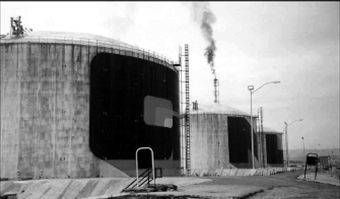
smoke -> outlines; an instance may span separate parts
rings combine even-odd
[[[213,37],[213,33],[212,24],[216,23],[216,18],[212,11],[210,9],[210,4],[205,2],[194,2],[192,5],[192,16],[195,22],[196,21],[200,26],[201,32],[204,38],[208,43],[208,45],[205,49],[204,55],[207,59],[207,63],[210,65],[212,73],[216,78],[216,71],[215,73],[214,63],[215,53],[217,49],[216,47],[216,43]]]

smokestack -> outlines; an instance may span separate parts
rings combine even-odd
[[[219,82],[217,78],[216,79],[216,75],[214,81],[214,86],[215,90],[214,91],[214,95],[215,99],[214,102],[219,104]]]
[[[212,24],[216,23],[216,18],[212,11],[210,9],[210,4],[205,2],[203,3],[198,3],[194,2],[192,5],[193,9],[193,15],[192,15],[194,20],[199,23],[202,34],[204,38],[208,43],[208,45],[205,49],[204,55],[207,59],[207,63],[210,65],[212,73],[216,79],[216,73],[214,67],[214,63],[215,51],[217,50],[215,41],[213,37],[213,33]]]

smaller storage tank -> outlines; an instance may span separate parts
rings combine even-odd
[[[266,127],[263,127],[263,132],[265,136],[265,149],[266,157],[265,155],[267,165],[265,166],[272,167],[282,167],[284,166],[283,153],[282,133]]]
[[[250,122],[250,115],[246,113],[225,105],[218,104],[206,105],[198,104],[198,110],[190,110],[190,148],[191,170],[231,168],[251,168],[251,145]],[[255,167],[259,166],[258,156],[257,147],[256,120],[257,116],[253,116],[254,149],[255,153]],[[184,147],[182,147],[182,155],[185,151],[183,152]],[[186,142],[181,141],[182,145]],[[184,139],[185,135],[181,138]]]

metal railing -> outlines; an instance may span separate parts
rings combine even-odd
[[[138,184],[139,186],[143,186],[147,183],[148,184],[153,180],[152,177],[150,179],[150,175],[152,172],[152,168],[149,168],[143,172],[139,177],[134,180],[125,188],[124,188],[122,192],[123,192],[129,189],[135,188],[137,185]]]
[[[1,44],[12,43],[44,43],[67,44],[72,44],[89,46],[98,47],[110,48],[116,50],[123,50],[131,52],[142,55],[144,55],[163,61],[172,66],[176,63],[169,58],[165,56],[150,50],[139,47],[136,45],[132,45],[125,43],[121,41],[108,38],[104,42],[105,37],[101,40],[96,39],[80,38],[82,37],[76,38],[71,37],[43,36],[45,37],[39,36],[29,35],[29,37],[9,38],[1,38],[0,41]],[[173,67],[174,68],[177,70],[177,68]]]
[[[136,187],[137,185],[138,184],[138,187],[143,187],[145,185],[149,185],[151,181],[153,181],[154,180],[151,174],[153,173],[152,168],[147,168],[143,173],[139,175],[138,179],[138,183],[137,182],[137,178],[132,181],[129,185],[124,188],[122,192],[124,192],[130,189],[132,189]],[[155,179],[160,178],[164,177],[163,176],[162,172],[162,168],[155,168],[154,171],[155,175]],[[156,175],[159,173],[161,175]],[[157,172],[158,171],[160,172]]]

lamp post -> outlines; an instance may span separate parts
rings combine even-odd
[[[287,168],[289,168],[289,159],[288,144],[288,136],[287,129],[288,131],[288,126],[294,123],[295,122],[299,121],[303,121],[303,119],[298,119],[300,120],[296,120],[288,124],[285,122],[284,122],[286,126],[285,127],[286,141],[286,154]]]
[[[303,159],[304,161],[303,162],[305,166],[305,150],[304,137],[300,137],[302,138],[303,146]]]
[[[255,90],[253,85],[250,85],[249,84],[248,89],[250,92],[250,123],[251,143],[251,148],[252,164],[252,169],[255,169],[254,160],[254,147],[253,128],[253,124],[252,107],[252,95],[257,91],[263,87],[268,84],[276,84],[281,82],[279,81],[272,81],[264,84]]]

